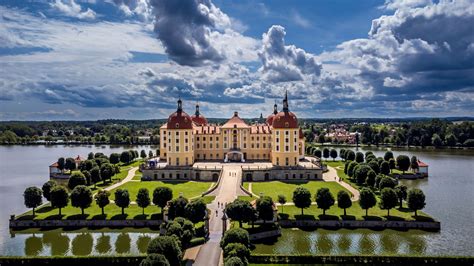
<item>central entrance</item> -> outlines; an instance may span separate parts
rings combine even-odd
[[[224,162],[245,162],[245,159],[243,153],[239,151],[230,151],[226,153],[225,157]]]

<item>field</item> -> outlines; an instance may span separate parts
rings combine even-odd
[[[350,192],[335,182],[315,181],[272,181],[268,182],[252,182],[252,192],[257,195],[261,193],[266,196],[270,196],[275,201],[277,200],[277,196],[281,194],[285,196],[288,202],[291,202],[292,200],[293,191],[299,186],[307,188],[311,193],[313,197],[317,190],[324,187],[329,189],[335,198],[339,190],[344,190],[350,193]]]
[[[418,213],[418,217],[414,218],[414,213],[405,206],[402,209],[396,208],[390,210],[390,217],[387,217],[387,210],[382,210],[377,206],[369,209],[368,213],[368,217],[365,217],[365,210],[361,209],[358,202],[353,202],[352,207],[347,209],[347,214],[345,217],[344,214],[343,209],[338,208],[336,203],[327,211],[325,216],[322,215],[323,211],[315,205],[311,205],[308,209],[304,209],[304,216],[301,215],[301,209],[294,206],[279,206],[279,216],[283,219],[306,219],[313,220],[317,219],[322,220],[401,220],[399,221],[408,220],[433,221],[433,219],[426,214],[420,211]]]
[[[117,188],[126,189],[129,191],[130,199],[134,201],[138,192],[139,188],[147,188],[150,193],[150,197],[152,197],[152,194],[155,188],[160,187],[170,187],[173,191],[173,198],[176,198],[180,196],[180,192],[185,197],[189,199],[191,198],[200,196],[201,194],[209,189],[213,183],[209,182],[182,181],[165,181],[167,182],[159,181],[130,181],[121,186]],[[111,198],[114,199],[113,193],[117,189],[111,190]]]

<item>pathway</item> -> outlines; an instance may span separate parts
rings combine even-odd
[[[240,195],[246,195],[240,188],[242,172],[240,164],[225,164],[223,167],[221,180],[217,189],[209,195],[216,196],[215,200],[211,203],[207,205],[211,212],[209,224],[209,240],[203,245],[201,247],[194,263],[194,265],[202,266],[215,265],[221,265],[223,261],[222,256],[222,250],[219,245],[222,235],[222,230],[223,224],[222,219],[223,211],[223,207],[218,208],[218,202],[223,203],[229,203],[235,200]]]
[[[127,175],[124,179],[117,183],[113,184],[112,185],[105,188],[106,191],[110,191],[132,180],[135,175],[135,173],[138,169],[140,167],[134,167],[129,170]]]
[[[343,181],[342,178],[339,182],[339,178],[337,174],[337,170],[331,166],[327,166],[329,172],[323,173],[323,180],[327,182],[336,182],[351,192],[353,196],[351,201],[358,201],[360,197],[360,192],[349,184]]]

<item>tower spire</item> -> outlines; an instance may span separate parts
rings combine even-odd
[[[200,115],[199,104],[197,101],[196,107],[195,116],[199,116]]]
[[[273,113],[275,116],[278,112],[276,100],[275,99],[275,103],[273,107],[274,107],[273,109]]]
[[[285,93],[285,97],[283,101],[283,111],[285,112],[289,112],[288,99],[288,94],[286,89]]]
[[[180,96],[177,102],[178,104],[177,108],[177,112],[182,112],[183,111],[182,106],[182,101]]]

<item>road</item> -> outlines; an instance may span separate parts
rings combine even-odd
[[[208,207],[211,211],[211,217],[209,223],[210,232],[209,241],[201,247],[193,265],[203,266],[216,265],[221,265],[223,261],[222,256],[222,250],[219,245],[222,236],[223,226],[222,216],[224,208],[222,207],[225,203],[229,203],[235,200],[240,195],[246,195],[240,188],[242,173],[240,164],[225,164],[223,167],[222,175],[220,183],[217,189],[209,195],[217,196],[212,203],[208,204]],[[221,207],[218,207],[218,203],[222,203]]]
[[[328,170],[326,173],[323,173],[323,180],[327,182],[336,182],[345,188],[350,191],[353,196],[351,201],[358,201],[360,197],[360,192],[349,184],[343,181],[342,178],[339,182],[339,178],[337,174],[337,170],[331,166],[327,166]]]

